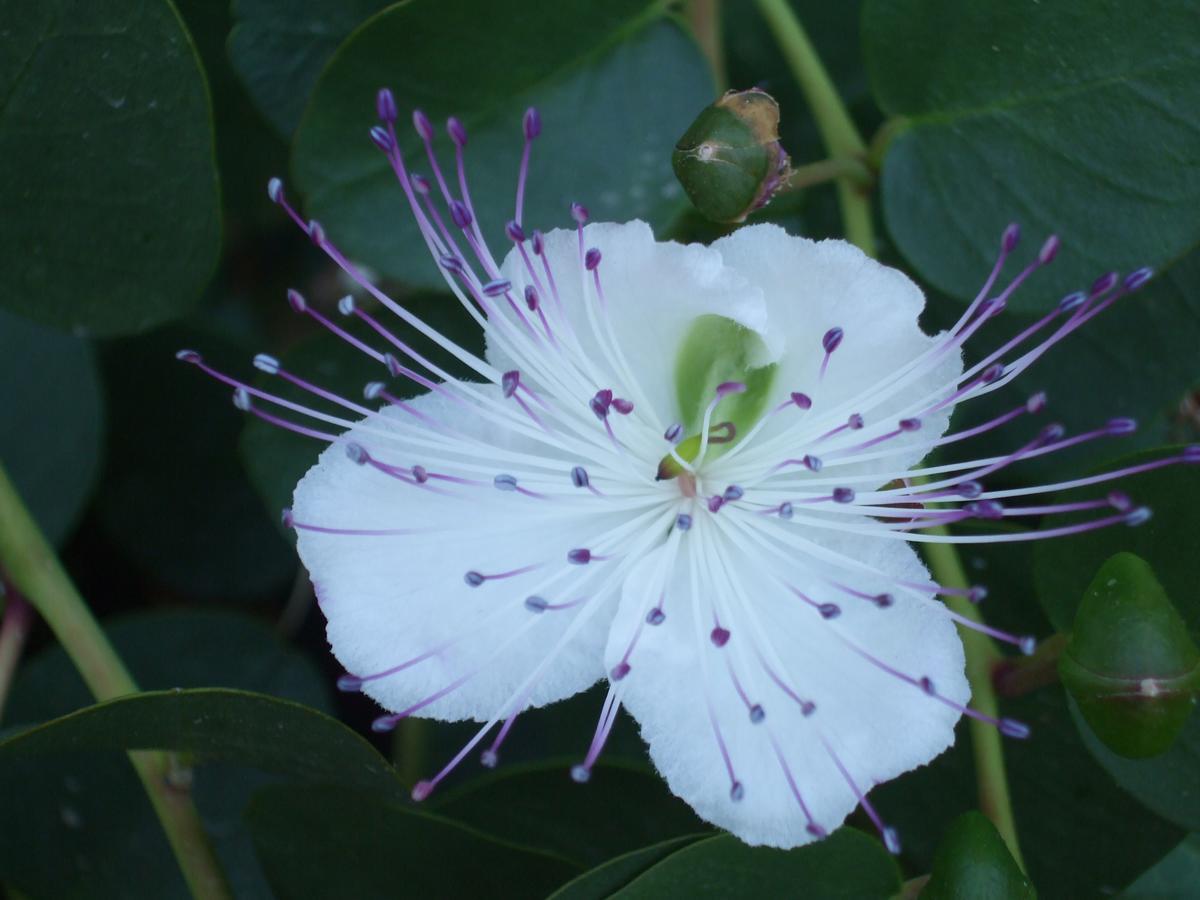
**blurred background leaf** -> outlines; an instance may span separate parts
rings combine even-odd
[[[1029,233],[1058,233],[1064,240],[1059,259],[1042,281],[1042,300],[1027,292],[1013,298],[1014,309],[1045,309],[1056,298],[1087,286],[1105,270],[1162,266],[1200,241],[1200,224],[1193,212],[1200,194],[1200,143],[1193,111],[1200,102],[1200,51],[1195,40],[1195,6],[1188,0],[1161,0],[1133,5],[1116,0],[1059,0],[1053,3],[993,3],[988,0],[868,0],[863,17],[864,55],[878,102],[888,115],[905,117],[907,126],[888,146],[882,174],[882,205],[888,228],[904,255],[933,285],[959,299],[970,299],[994,257],[997,239],[1009,221],[1020,220]]]
[[[212,115],[205,78],[188,34],[168,0],[104,0],[83,4],[60,0],[35,3],[3,0],[0,16],[5,25],[0,41],[0,93],[5,99],[0,125],[0,209],[0,266],[7,275],[0,286],[0,305],[47,324],[79,332],[110,334],[142,330],[191,309],[213,272],[220,246],[219,194],[213,157]]]

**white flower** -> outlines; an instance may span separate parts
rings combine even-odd
[[[1110,508],[1084,523],[1006,536],[1016,540],[1143,520],[1147,514],[1120,494],[1059,506],[1000,505],[1059,485],[989,492],[980,481],[1011,462],[1133,427],[1126,419],[1073,439],[1053,425],[1006,456],[920,467],[926,453],[1042,409],[1041,395],[983,426],[944,436],[954,406],[1008,384],[1052,345],[1149,277],[1142,271],[1066,299],[1036,327],[963,372],[960,349],[1058,247],[1054,238],[1006,288],[994,289],[1018,233],[1006,231],[997,266],[956,327],[932,338],[917,325],[924,298],[912,281],[841,241],[811,242],[768,225],[746,227],[708,247],[658,243],[645,223],[586,224],[586,210],[573,206],[576,229],[527,233],[520,220],[529,149],[541,126],[531,110],[508,254],[498,266],[485,242],[462,175],[463,128],[450,119],[459,177],[436,169],[430,122],[418,112],[413,121],[429,147],[435,185],[408,171],[398,149],[392,96],[381,91],[375,142],[387,153],[447,284],[485,332],[488,353],[477,359],[374,288],[314,224],[300,220],[276,181],[269,192],[327,253],[400,321],[387,321],[347,298],[339,308],[377,332],[376,345],[355,344],[422,393],[406,401],[381,382],[366,386],[379,411],[336,397],[260,355],[257,367],[307,389],[335,413],[289,403],[211,369],[193,351],[180,354],[233,386],[242,409],[331,444],[298,486],[287,518],[319,596],[334,653],[349,672],[340,686],[361,690],[392,712],[375,722],[384,731],[408,714],[484,723],[466,748],[413,792],[421,800],[469,753],[492,767],[519,712],[573,695],[606,677],[610,686],[593,741],[571,775],[585,782],[621,705],[637,719],[654,762],[673,790],[706,819],[750,843],[792,848],[830,832],[861,804],[894,850],[898,843],[864,796],[872,786],[931,760],[952,743],[970,699],[956,617],[938,596],[984,592],[936,585],[910,543],[957,540],[930,530],[959,520]],[[402,325],[420,331],[475,372],[479,381],[458,380],[407,346]],[[263,411],[252,397],[319,419],[313,428]],[[357,342],[292,291],[292,306]],[[1028,733],[1018,722],[993,721],[1012,737]],[[984,629],[1027,650],[1030,640]]]

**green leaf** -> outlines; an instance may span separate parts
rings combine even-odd
[[[93,355],[88,343],[76,337],[70,337],[0,311],[0,397],[5,398],[0,423],[0,458],[46,538],[57,543],[68,535],[92,489],[98,472],[103,408]]]
[[[138,873],[137,883],[144,896],[186,898],[189,894],[142,787],[123,754],[79,751],[11,759],[0,766],[0,793],[7,801],[0,809],[0,878],[34,896],[81,896],[90,899],[128,896],[130,870]],[[327,683],[303,655],[285,646],[268,625],[229,611],[179,611],[135,615],[106,623],[106,634],[141,686],[153,689],[217,684],[273,694],[323,710],[331,706]],[[251,793],[273,777],[235,765],[209,764],[194,770],[191,792],[237,897],[269,900],[271,896],[240,818]],[[60,646],[52,646],[27,662],[18,673],[6,711],[10,721],[32,722],[58,717],[91,703],[91,696]]]
[[[351,897],[357,900],[403,897],[465,897],[541,898],[579,870],[565,861],[506,842],[374,794],[329,787],[288,787],[268,788],[258,793],[246,815],[258,853],[278,898]]]
[[[509,246],[502,227],[512,216],[518,164],[522,150],[521,117],[526,106],[537,105],[546,126],[534,149],[524,215],[525,224],[547,229],[566,224],[569,201],[582,201],[600,221],[644,218],[659,226],[670,221],[686,203],[670,169],[671,148],[697,111],[710,102],[714,89],[709,71],[693,41],[662,15],[663,5],[645,0],[621,0],[600,4],[547,4],[533,10],[518,0],[468,0],[451,4],[416,2],[391,7],[369,21],[341,46],[321,76],[294,142],[293,171],[311,217],[319,219],[334,242],[381,273],[420,285],[442,285],[441,275],[429,256],[386,159],[366,137],[375,120],[375,92],[383,85],[393,86],[400,109],[422,108],[436,124],[456,114],[468,130],[467,165],[479,221],[500,255]],[[399,128],[404,156],[416,170],[429,170],[419,138],[403,121]],[[441,141],[443,163],[454,167],[449,141]]]
[[[205,80],[188,34],[168,0],[104,0],[83,4],[59,0],[35,3],[3,0],[0,17],[5,22],[0,69],[0,210],[1,306],[56,327],[107,334],[137,331],[182,314],[194,304],[212,273],[220,247],[219,195],[214,164],[211,113]]]
[[[709,835],[685,835],[635,850],[613,858],[582,874],[555,892],[548,900],[604,900],[651,867],[665,859],[673,853]]]
[[[572,759],[499,769],[493,776],[478,779],[459,790],[431,798],[430,810],[490,833],[500,834],[525,845],[547,850],[585,867],[662,839],[704,831],[704,825],[684,802],[671,795],[660,777],[641,768],[610,762],[598,764],[586,786],[572,783],[568,774]]]
[[[1177,900],[1186,895],[1180,892],[1188,890],[1186,886],[1200,884],[1200,834],[1192,834],[1118,896],[1123,900]]]
[[[1056,263],[1039,278],[1040,290],[1018,292],[1013,305],[1028,310],[1088,285],[1106,270],[1163,265],[1200,241],[1196,207],[1200,192],[1195,109],[1200,103],[1200,57],[1194,37],[1196,12],[1190,0],[1161,0],[1133,5],[1115,0],[1062,0],[1040,4],[996,3],[989,0],[875,0],[866,5],[863,22],[864,49],[876,97],[886,114],[906,117],[908,127],[888,147],[882,174],[882,201],[887,228],[905,256],[933,284],[960,299],[972,298],[993,260],[1004,225],[1018,219],[1029,236],[1059,233],[1064,243]]]
[[[334,4],[321,0],[233,0],[233,12],[236,22],[228,40],[228,52],[233,65],[258,107],[279,133],[287,137],[296,129],[318,76],[341,42],[358,26],[394,0],[347,0]]]
[[[295,576],[298,564],[291,549],[280,537],[273,516],[266,515],[234,452],[243,415],[232,406],[230,389],[174,358],[181,348],[197,349],[216,367],[232,373],[250,373],[251,351],[211,331],[172,326],[148,335],[107,343],[102,356],[111,420],[108,462],[97,503],[102,526],[119,548],[154,577],[187,597],[237,599],[258,598],[282,586]]]
[[[727,900],[790,896],[818,900],[883,900],[895,894],[900,886],[899,867],[877,841],[851,828],[842,828],[822,841],[789,851],[749,846],[726,834],[698,841],[670,855],[612,895],[613,900],[632,900],[670,898],[719,898]]]
[[[979,811],[971,811],[955,819],[948,830],[936,854],[930,880],[919,896],[924,900],[956,900],[961,897],[976,900],[1035,900],[1036,892],[1016,863],[992,822]]]

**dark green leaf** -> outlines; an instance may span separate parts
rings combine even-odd
[[[344,897],[360,900],[402,897],[455,897],[540,898],[577,872],[577,868],[560,859],[508,843],[441,818],[431,816],[373,794],[326,787],[274,787],[258,792],[247,814],[258,855],[279,898]]]
[[[111,419],[109,461],[98,500],[101,524],[125,554],[174,590],[191,597],[233,599],[252,598],[283,586],[294,576],[298,565],[290,548],[280,538],[272,517],[266,515],[236,456],[236,444],[242,416],[230,402],[231,390],[173,356],[178,349],[194,348],[219,369],[242,375],[250,373],[251,352],[209,331],[171,327],[150,335],[113,342],[104,348],[103,360]]]
[[[651,867],[665,859],[673,853],[699,840],[704,839],[708,835],[687,835],[682,837],[674,838],[617,856],[582,874],[555,892],[548,900],[604,900]]]
[[[996,3],[989,0],[877,0],[866,5],[863,43],[876,96],[886,113],[907,118],[909,127],[889,145],[882,174],[882,199],[888,229],[906,257],[929,281],[962,300],[973,296],[996,252],[999,237],[1007,222],[1020,220],[1029,235],[1061,234],[1064,242],[1058,261],[1040,278],[1043,294],[1019,293],[1013,304],[1027,310],[1087,285],[1104,271],[1167,263],[1200,240],[1200,222],[1194,214],[1200,190],[1195,109],[1200,102],[1200,56],[1195,39],[1195,9],[1190,0],[1164,0],[1135,4],[1112,0],[1058,0],[1052,3]]]
[[[407,122],[407,111],[418,106],[437,124],[452,114],[460,117],[470,136],[466,153],[473,199],[486,234],[502,253],[509,243],[501,229],[512,216],[518,163],[522,150],[521,116],[526,106],[537,105],[546,126],[535,147],[524,218],[527,224],[547,229],[570,223],[567,204],[578,199],[600,220],[644,218],[659,226],[672,220],[685,202],[670,169],[671,149],[694,115],[713,98],[711,75],[692,40],[673,23],[661,20],[662,5],[644,0],[622,0],[600,4],[546,4],[534,9],[516,0],[467,0],[451,4],[415,2],[390,8],[356,32],[339,49],[322,75],[296,137],[292,170],[307,201],[307,214],[321,221],[332,240],[381,273],[419,284],[442,284],[438,268],[430,259],[386,159],[366,137],[375,120],[375,91],[390,84],[406,117],[398,126],[405,155],[416,171],[429,169],[419,140]]]
[[[1175,900],[1194,895],[1186,893],[1190,886],[1200,885],[1200,834],[1192,834],[1118,896],[1123,900]]]
[[[205,80],[189,37],[167,0],[104,0],[83,4],[60,0],[36,3],[3,0],[0,15],[5,24],[0,43],[0,95],[4,98],[0,120],[0,267],[5,271],[0,305],[54,326],[107,334],[136,331],[182,314],[196,301],[213,270],[220,243],[219,198],[214,164],[211,113]]]
[[[612,895],[613,900],[659,900],[663,898],[720,898],[724,900],[757,900],[764,897],[803,897],[807,900],[886,900],[900,888],[899,867],[876,840],[849,828],[843,828],[822,841],[790,851],[748,846],[727,834],[700,840],[674,853]]]
[[[594,768],[591,780],[585,785],[575,785],[568,776],[572,760],[508,767],[431,802],[431,810],[490,833],[501,834],[520,843],[550,851],[586,867],[653,842],[704,830],[704,825],[686,804],[670,794],[660,776],[629,764],[601,763]]]
[[[233,0],[235,26],[229,37],[229,56],[246,87],[261,110],[280,134],[289,135],[295,130],[319,74],[340,43],[359,25],[394,0],[345,0],[335,4],[316,0]]]
[[[0,458],[46,538],[56,543],[66,537],[92,489],[98,470],[103,411],[94,358],[88,343],[0,311],[0,397],[4,398],[0,422]]]
[[[1016,863],[992,822],[979,811],[971,811],[955,819],[948,830],[936,854],[930,880],[920,895],[925,900],[956,900],[961,897],[976,900],[1035,900],[1036,892]]]

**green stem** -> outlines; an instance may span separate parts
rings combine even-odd
[[[135,692],[139,689],[63,569],[5,472],[0,464],[0,567],[17,591],[27,599],[47,623],[99,702]],[[223,900],[231,896],[222,871],[216,860],[189,793],[173,782],[168,755],[154,751],[131,751],[129,757],[151,801],[193,896],[207,900]]]
[[[1026,869],[1019,847],[1009,790],[1001,735],[998,729],[986,722],[971,717],[969,724],[976,767],[977,786],[981,811],[991,819],[1022,871]],[[972,706],[979,712],[994,719],[999,717],[999,707],[992,677],[994,668],[1003,658],[990,637],[975,630],[963,628],[960,632],[966,657],[966,672],[971,691]],[[946,587],[965,588],[971,586],[953,545],[931,542],[924,545],[925,556],[935,580]],[[984,623],[978,608],[964,596],[949,596],[945,602],[953,611],[978,623]],[[932,534],[947,534],[946,528],[931,529]]]
[[[3,584],[0,580],[0,608],[3,612],[0,618],[0,721],[2,721],[3,712],[13,677],[32,624],[33,616],[31,606],[14,590],[10,590],[6,598]]]
[[[691,0],[687,8],[687,17],[697,42],[709,63],[719,90],[724,91],[727,86],[727,79],[721,22],[721,0]]]
[[[1050,636],[1039,643],[1033,655],[1026,657],[1005,658],[993,671],[993,682],[998,695],[1005,698],[1018,697],[1059,681],[1058,662],[1067,645],[1069,635],[1060,633]]]
[[[799,190],[841,178],[848,178],[860,187],[869,188],[873,182],[871,171],[861,161],[851,158],[831,158],[793,168],[782,191]]]
[[[863,159],[867,146],[853,123],[826,70],[799,20],[786,0],[757,0],[758,7],[771,30],[808,103],[818,130],[831,157]],[[848,176],[838,179],[837,188],[845,232],[848,239],[870,256],[876,253],[872,215],[868,196]]]

